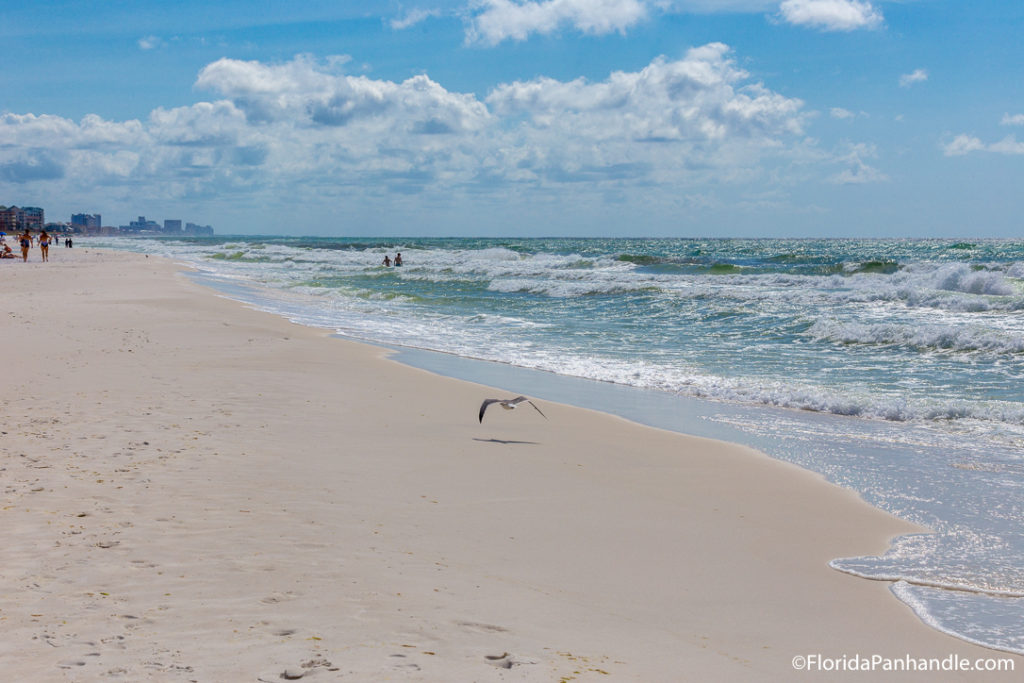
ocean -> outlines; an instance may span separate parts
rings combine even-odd
[[[595,407],[656,426],[743,443],[817,472],[898,516],[936,531],[899,537],[880,557],[835,558],[833,568],[866,578],[892,582],[892,592],[932,627],[994,649],[1024,653],[1024,240],[934,240],[355,238],[215,236],[189,238],[101,237],[77,243],[161,255],[196,268],[195,279],[252,306],[347,337],[400,349],[398,360],[548,399]],[[402,252],[403,267],[385,267],[382,259]]]

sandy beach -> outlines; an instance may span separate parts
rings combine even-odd
[[[814,475],[746,448],[644,427],[617,418],[564,405],[540,403],[548,421],[527,406],[510,413],[494,408],[478,423],[479,402],[508,392],[438,376],[389,361],[385,350],[340,339],[240,305],[194,283],[171,261],[89,248],[84,240],[73,249],[51,248],[51,262],[1,262],[4,350],[0,467],[4,488],[0,534],[0,659],[5,680],[17,681],[350,681],[775,681],[835,679],[836,671],[796,670],[794,657],[1007,658],[1024,671],[1024,659],[977,647],[929,628],[891,594],[887,583],[857,579],[826,566],[835,557],[882,553],[894,535],[920,531]],[[849,671],[849,680],[1015,680],[1019,673],[929,671],[891,674]]]

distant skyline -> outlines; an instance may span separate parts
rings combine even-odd
[[[1024,237],[1024,2],[939,0],[397,0],[277,2],[109,2],[0,0],[6,35],[0,70],[0,204],[44,207],[49,220],[68,220],[72,213],[100,213],[109,225],[124,225],[138,216],[190,216],[221,234],[770,237]]]

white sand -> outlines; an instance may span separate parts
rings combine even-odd
[[[542,402],[548,422],[527,406],[510,413],[491,407],[482,426],[476,414],[482,398],[509,394],[397,365],[374,347],[341,341],[216,296],[159,259],[89,249],[84,239],[73,249],[51,248],[51,263],[0,262],[4,352],[0,468],[4,486],[0,528],[0,677],[12,681],[281,681],[283,674],[324,681],[745,681],[830,680],[835,674],[794,671],[793,656],[1004,657],[931,630],[889,593],[888,584],[853,578],[826,567],[834,557],[883,552],[892,535],[915,530],[815,476],[744,448],[641,427],[610,416]],[[894,674],[893,680],[1013,680],[1017,674]],[[884,674],[850,673],[849,679],[871,680]]]

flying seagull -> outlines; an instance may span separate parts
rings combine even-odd
[[[482,422],[486,409],[492,404],[497,404],[506,410],[512,410],[522,403],[528,403],[533,407],[546,419],[547,419],[543,413],[531,400],[524,396],[520,396],[510,399],[496,399],[492,398],[484,400],[480,407],[479,416],[479,421]]]

